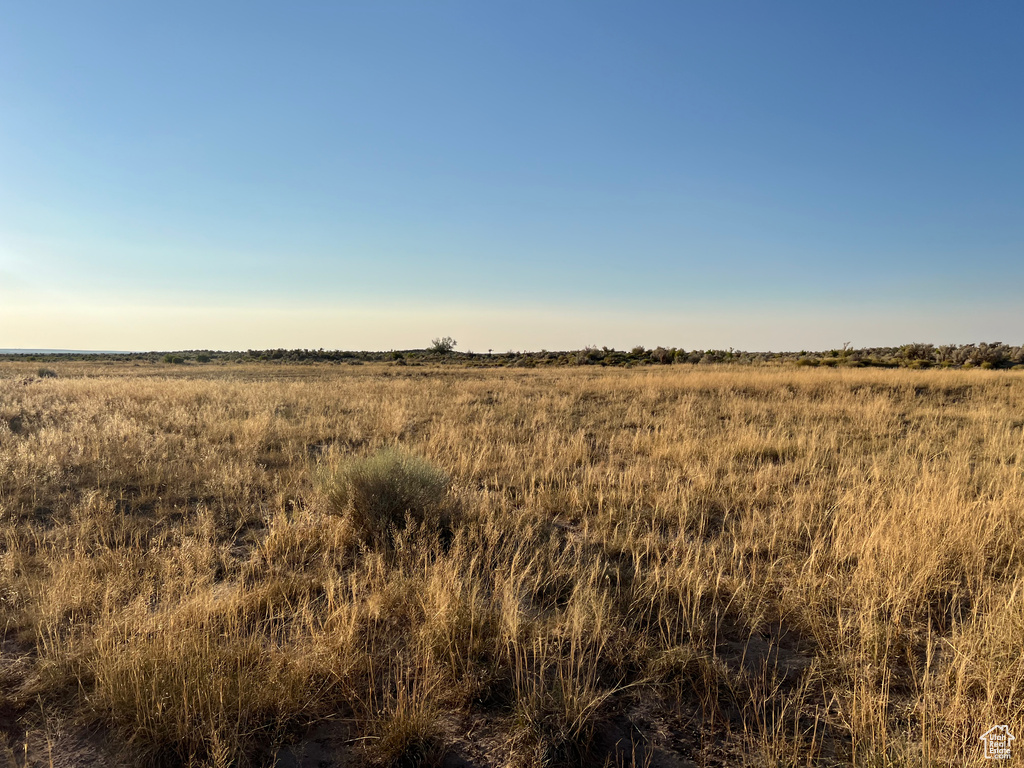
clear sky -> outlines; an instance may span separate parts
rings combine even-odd
[[[598,2],[451,1],[82,3],[6,2],[0,15],[0,347],[135,349],[306,347],[377,349],[424,347],[435,336],[452,335],[462,350],[654,346],[784,349],[981,341],[1024,343],[1024,3],[1014,0],[975,2]]]

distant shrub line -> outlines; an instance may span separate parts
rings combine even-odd
[[[497,366],[522,367],[595,365],[629,367],[641,365],[700,364],[793,364],[799,366],[917,368],[940,367],[1003,369],[1024,366],[1024,346],[1012,346],[999,342],[958,345],[908,344],[896,347],[848,348],[814,352],[750,352],[731,349],[686,350],[674,347],[645,348],[639,345],[628,351],[594,347],[570,351],[515,351],[484,353],[454,351],[454,339],[436,339],[428,349],[376,352],[311,349],[278,349],[235,351],[195,350],[117,354],[4,354],[0,359],[36,362],[56,362],[64,360],[110,361],[163,363],[169,365],[244,363],[317,363],[360,364],[370,362],[389,362],[399,365],[438,363],[485,367]]]

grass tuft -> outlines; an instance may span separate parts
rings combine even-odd
[[[371,545],[389,546],[394,543],[395,536],[411,523],[418,529],[426,529],[434,533],[449,529],[451,522],[451,506],[447,499],[451,481],[447,474],[423,458],[395,449],[384,449],[370,456],[348,459],[333,471],[321,475],[321,488],[331,512],[348,517],[356,531]]]

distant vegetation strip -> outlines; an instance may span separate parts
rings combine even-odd
[[[847,347],[818,352],[748,352],[731,349],[688,350],[672,347],[647,348],[639,346],[627,351],[595,346],[572,351],[457,352],[450,348],[438,350],[436,346],[428,349],[378,352],[311,349],[275,349],[236,351],[190,350],[169,352],[109,353],[80,352],[44,353],[29,351],[0,354],[0,359],[35,362],[78,360],[108,360],[175,364],[248,363],[264,361],[274,363],[321,363],[360,364],[370,362],[389,362],[397,365],[452,364],[471,366],[525,367],[590,365],[629,367],[641,365],[702,364],[776,365],[911,368],[945,367],[968,368],[1024,368],[1024,347],[995,342],[958,345],[908,344],[896,347],[852,348]]]

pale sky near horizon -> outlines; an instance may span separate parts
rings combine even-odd
[[[788,350],[926,342],[1024,341],[1024,69],[1024,6],[1019,3],[599,2],[129,3],[8,3],[0,22],[0,348],[164,349],[292,347],[358,349],[416,348],[443,334],[457,338],[461,350],[656,346]]]

